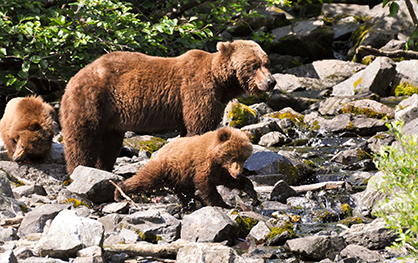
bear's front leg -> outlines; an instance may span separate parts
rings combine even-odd
[[[257,193],[254,189],[253,183],[252,183],[250,179],[243,175],[239,175],[238,179],[233,178],[230,176],[225,176],[220,184],[232,189],[238,189],[243,191],[247,193],[252,200],[253,198],[253,205],[257,205],[261,203],[258,199]]]
[[[227,205],[223,200],[221,196],[217,191],[215,183],[211,181],[210,175],[206,174],[201,175],[195,177],[195,182],[196,188],[199,192],[199,194],[204,203],[204,205],[211,206],[217,206],[227,208],[231,208],[231,206]]]

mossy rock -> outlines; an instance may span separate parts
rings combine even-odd
[[[339,221],[338,223],[341,224],[345,225],[349,227],[355,224],[360,224],[365,222],[359,217],[349,217]]]
[[[226,126],[237,128],[241,128],[247,125],[253,124],[257,122],[256,112],[252,109],[246,105],[237,101],[231,101],[227,106],[225,110],[225,114],[223,120],[223,124]]]
[[[301,114],[295,111],[290,108],[286,108],[280,111],[267,114],[262,117],[265,117],[281,119],[290,119],[293,123],[298,124],[303,123],[304,119],[304,115]]]
[[[238,234],[237,232],[238,237],[243,238],[244,238],[249,234],[251,230],[259,221],[256,219],[249,217],[242,217],[241,215],[237,214],[237,216],[235,219],[235,220],[238,224]]]
[[[375,102],[371,100],[366,99],[364,100],[351,102],[344,105],[341,110],[341,113],[345,114],[346,113],[350,113],[358,115],[365,115],[366,117],[378,119],[393,119],[394,117],[394,110],[389,107],[385,105],[378,104],[378,102]],[[358,104],[360,103],[358,102],[362,103],[364,104]]]
[[[247,95],[240,97],[237,98],[238,102],[239,102],[248,106],[251,105],[258,103],[265,102],[268,100],[269,95],[267,93],[263,93],[259,95]]]
[[[405,82],[402,82],[398,85],[397,85],[394,91],[395,96],[410,96],[414,94],[418,94],[418,86]]]
[[[72,203],[74,207],[75,208],[76,208],[82,205],[87,207],[88,208],[92,208],[89,205],[82,201],[74,198],[69,198],[63,201],[64,204],[70,204]]]
[[[334,222],[338,220],[339,216],[338,214],[332,211],[328,210],[320,210],[315,213],[316,220],[314,221],[317,221],[325,223]]]
[[[345,216],[350,217],[352,216],[352,209],[350,205],[346,203],[342,204],[341,205],[342,214]]]
[[[163,147],[167,142],[167,141],[161,138],[152,136],[135,136],[133,137],[124,139],[123,144],[128,147],[130,147],[136,150],[141,151],[145,150],[151,154],[156,151]]]
[[[293,224],[290,222],[288,221],[284,223],[284,225],[277,227],[272,227],[270,233],[266,235],[266,241],[268,241],[275,237],[276,236],[281,234],[285,232],[289,232],[290,234],[290,238],[292,238],[296,237],[295,230],[294,232]]]

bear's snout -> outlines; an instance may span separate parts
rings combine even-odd
[[[269,91],[273,90],[276,85],[277,82],[275,78],[270,74],[270,75],[266,82],[267,82],[267,91]]]
[[[256,77],[256,81],[258,88],[259,89],[263,91],[269,91],[273,90],[277,82],[276,79],[275,79],[267,68],[261,68],[261,69],[257,71]]]

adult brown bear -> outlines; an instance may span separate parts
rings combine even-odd
[[[223,127],[218,130],[208,132],[202,135],[174,139],[159,150],[155,157],[150,160],[133,176],[120,183],[119,186],[124,193],[144,193],[168,187],[176,193],[184,208],[194,209],[196,199],[201,201],[203,205],[217,206],[229,208],[216,189],[216,185],[223,185],[229,188],[244,190],[254,200],[254,204],[258,203],[257,194],[254,189],[252,182],[242,174],[244,163],[252,154],[253,149],[250,139],[250,134],[230,127]],[[120,192],[115,190],[115,200],[119,201],[121,196]],[[199,198],[194,194],[197,189]]]
[[[68,172],[70,175],[78,164],[111,171],[122,144],[124,132],[130,130],[139,133],[152,133],[178,129],[183,136],[199,134],[216,129],[221,119],[225,104],[233,98],[245,92],[252,94],[270,90],[274,87],[276,82],[268,69],[268,57],[258,44],[252,41],[219,42],[217,46],[218,52],[210,53],[199,50],[191,50],[180,56],[171,58],[155,57],[133,52],[115,52],[104,55],[81,70],[69,81],[62,102],[60,112]]]

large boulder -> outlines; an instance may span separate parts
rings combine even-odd
[[[286,248],[295,254],[300,255],[306,260],[320,260],[328,258],[333,260],[340,252],[345,246],[344,238],[337,236],[323,236],[319,235],[317,236],[311,236],[289,240],[285,244]]]
[[[395,117],[398,120],[402,120],[406,123],[417,118],[418,118],[418,94],[413,94],[413,95],[399,103],[396,108]]]

